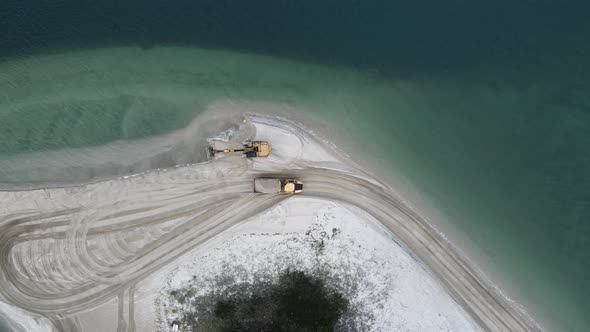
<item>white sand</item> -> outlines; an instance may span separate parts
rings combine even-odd
[[[474,330],[475,326],[464,310],[478,303],[472,302],[461,308],[445,291],[441,283],[403,248],[389,230],[376,224],[376,219],[355,207],[329,200],[300,197],[285,198],[252,194],[252,172],[284,172],[306,168],[328,168],[343,176],[353,174],[359,178],[370,178],[342,154],[293,123],[276,118],[253,116],[241,129],[255,132],[254,139],[267,139],[273,142],[273,155],[267,159],[249,160],[233,156],[220,157],[213,162],[157,171],[68,189],[49,189],[21,192],[0,192],[1,215],[21,212],[52,211],[79,208],[82,212],[70,212],[26,222],[38,224],[41,229],[17,233],[32,238],[13,247],[10,253],[21,266],[8,266],[13,273],[32,276],[25,283],[37,296],[26,295],[11,287],[14,281],[4,274],[0,280],[10,293],[15,303],[52,316],[55,302],[68,320],[58,319],[58,323],[73,330],[104,331],[105,323],[122,331],[161,331],[157,320],[163,308],[154,306],[156,298],[162,300],[162,291],[195,276],[205,279],[224,272],[221,268],[225,262],[245,276],[261,271],[277,271],[289,267],[312,271],[319,266],[327,266],[333,274],[348,277],[360,286],[350,300],[374,314],[373,331],[406,330],[410,331],[439,330],[463,331]],[[88,283],[93,287],[83,293],[64,296],[52,290],[64,287],[75,287]],[[312,245],[323,236],[326,246],[320,254]],[[225,133],[229,142],[242,137],[232,131]],[[493,317],[482,316],[485,324],[494,324]],[[164,216],[150,224],[143,223],[156,215]],[[318,180],[314,190],[321,193],[324,187]],[[43,237],[49,234],[56,239],[35,240],[35,236]],[[55,237],[60,230],[70,234],[64,238]],[[428,243],[419,242],[431,250],[441,250]],[[211,284],[203,283],[202,293],[212,288]],[[451,275],[462,283],[463,274]],[[100,227],[116,231],[99,233]],[[96,230],[97,236],[88,236],[89,230]],[[216,237],[203,244],[208,234]],[[332,237],[334,227],[341,232]],[[65,218],[65,225],[57,222]],[[220,207],[214,202],[224,202]],[[83,252],[78,246],[87,247]]]
[[[53,325],[45,317],[32,314],[19,308],[0,301],[0,317],[5,318],[8,323],[10,328],[15,332],[48,332],[53,331]]]
[[[448,296],[437,282],[391,238],[390,234],[365,213],[354,208],[322,200],[298,197],[286,201],[274,207],[260,216],[249,220],[226,232],[223,237],[216,238],[206,250],[196,250],[188,254],[188,262],[181,265],[168,274],[167,285],[159,296],[166,301],[166,291],[177,288],[195,277],[203,285],[198,294],[205,294],[218,287],[211,281],[214,277],[231,272],[246,281],[255,274],[266,273],[272,278],[289,267],[312,273],[319,268],[328,268],[330,272],[355,284],[359,288],[350,298],[351,302],[374,315],[370,331],[432,331],[436,330],[453,331],[472,331],[476,329],[463,312]],[[324,241],[325,247],[319,254],[317,247],[319,241]]]

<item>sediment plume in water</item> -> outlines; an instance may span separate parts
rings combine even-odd
[[[356,76],[348,71],[336,71],[316,66],[259,56],[193,49],[159,48],[147,51],[133,48],[122,48],[76,52],[1,62],[0,98],[0,189],[10,190],[67,185],[132,174],[148,170],[205,161],[207,139],[223,130],[239,125],[244,112],[239,105],[271,103],[274,107],[266,107],[266,112],[285,114],[295,118],[314,109],[307,104],[333,90],[339,95],[341,89],[336,84],[349,90]],[[218,102],[235,105],[219,112]],[[248,111],[258,111],[250,106]]]

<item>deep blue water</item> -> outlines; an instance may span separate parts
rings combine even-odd
[[[408,125],[403,146],[415,156],[400,166],[418,187],[431,195],[439,208],[457,220],[457,225],[511,272],[518,285],[530,284],[526,294],[554,312],[556,322],[565,330],[590,331],[590,320],[581,313],[590,312],[590,88],[590,1],[437,1],[433,0],[393,1],[231,1],[227,0],[133,1],[29,1],[3,0],[0,4],[0,57],[12,58],[33,54],[53,53],[68,49],[121,45],[138,45],[146,49],[165,44],[177,44],[245,51],[299,59],[322,64],[350,66],[373,70],[386,77],[422,82],[443,81],[473,82],[487,86],[506,99],[497,103],[454,92],[445,99],[445,87],[440,87],[441,95],[431,107],[432,116],[426,124],[424,115],[408,110],[401,115],[388,110],[372,115],[381,126],[383,141],[398,137],[385,124],[389,121],[405,121]],[[531,273],[540,277],[527,283]],[[518,91],[514,99],[509,99],[510,91]]]
[[[186,44],[253,51],[307,59],[328,63],[340,63],[375,68],[395,73],[430,75],[451,70],[460,71],[483,66],[502,68],[541,61],[548,56],[572,55],[585,50],[590,27],[586,16],[590,6],[586,1],[553,1],[549,0],[527,1],[369,1],[346,0],[304,1],[252,1],[184,0],[171,2],[164,0],[130,1],[34,1],[4,0],[0,5],[0,54],[7,55],[34,52],[47,48],[115,44],[137,44],[147,47],[164,43]]]

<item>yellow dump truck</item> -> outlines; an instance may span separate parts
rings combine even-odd
[[[303,182],[300,180],[294,179],[266,178],[258,178],[254,180],[254,192],[261,193],[273,194],[277,193],[292,194],[297,194],[302,192],[303,188]]]
[[[220,153],[230,153],[241,152],[243,156],[247,158],[260,157],[266,157],[270,155],[271,151],[271,146],[269,142],[263,141],[255,141],[251,142],[245,142],[242,148],[230,149],[217,150],[210,146],[208,153],[211,159],[215,154]]]

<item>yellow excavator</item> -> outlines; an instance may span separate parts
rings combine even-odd
[[[230,153],[241,152],[243,156],[247,158],[260,157],[266,157],[270,155],[271,151],[271,147],[270,142],[262,141],[245,142],[242,148],[217,150],[212,147],[209,147],[209,156],[212,157],[218,153]]]

